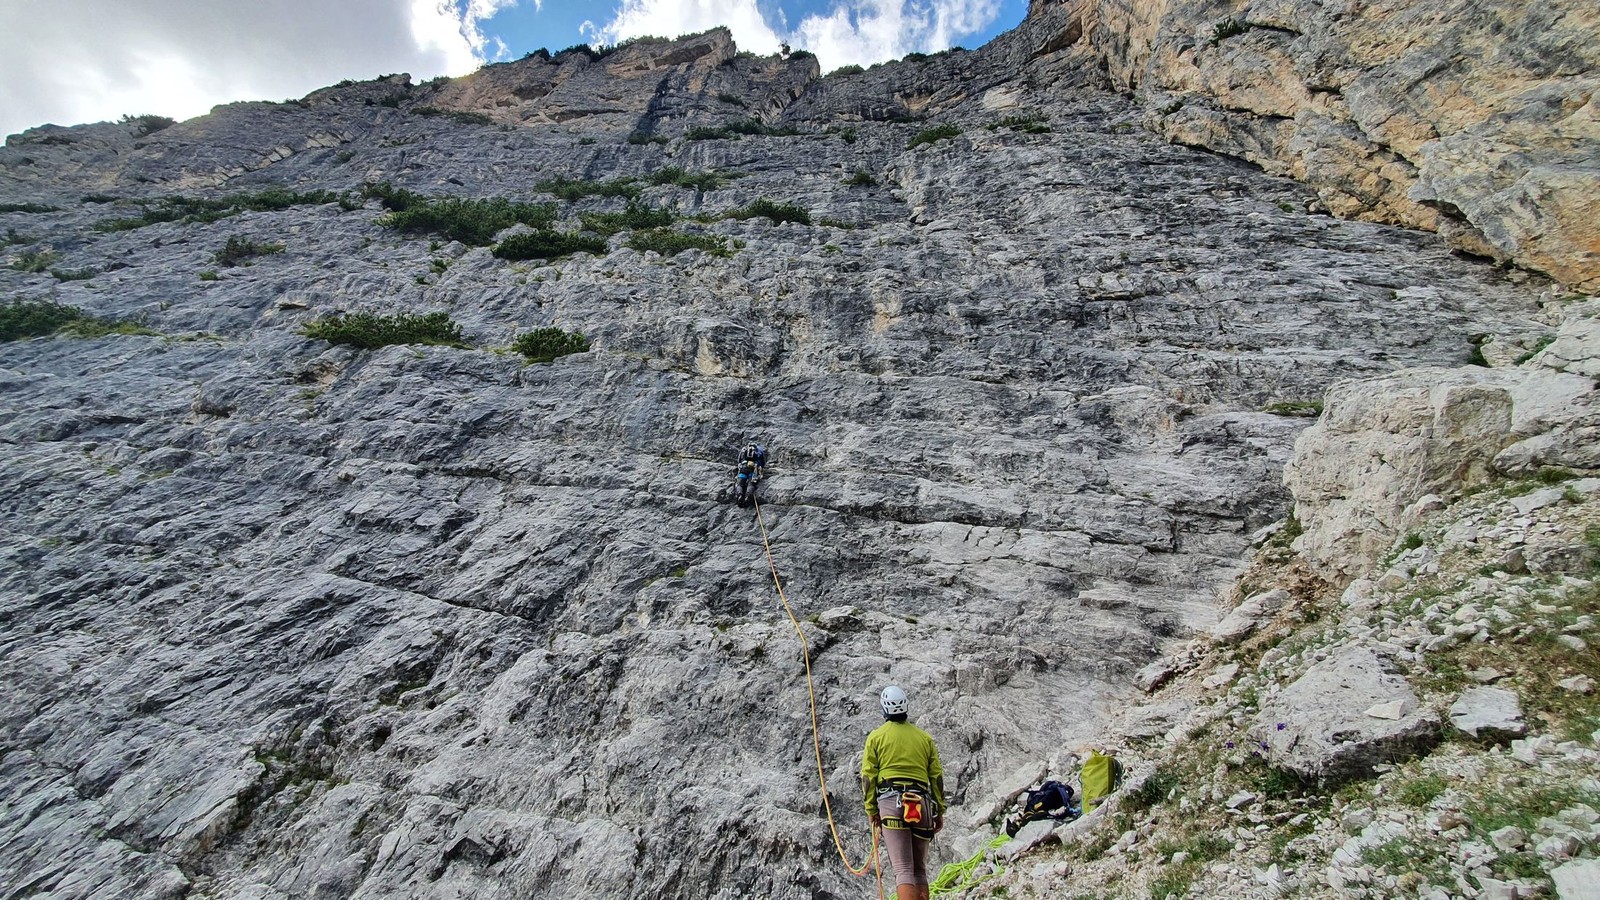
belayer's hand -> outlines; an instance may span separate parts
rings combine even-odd
[[[934,819],[934,834],[940,832],[944,826],[943,815],[936,815]]]
[[[872,814],[870,817],[871,826],[875,829],[881,827],[881,816],[878,814]]]

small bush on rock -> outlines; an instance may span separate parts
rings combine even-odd
[[[408,191],[392,191],[392,199],[384,199],[385,204],[392,202],[403,206],[382,220],[382,224],[406,232],[427,232],[474,246],[483,246],[492,243],[497,233],[516,224],[524,224],[536,229],[546,228],[556,219],[557,205],[513,202],[503,198],[481,199],[442,198],[438,199],[423,198]]]
[[[139,201],[140,215],[102,220],[93,227],[97,232],[116,232],[132,230],[163,222],[210,223],[246,211],[278,211],[301,205],[318,205],[340,200],[340,194],[330,191],[293,192],[283,188],[270,188],[257,193],[232,195],[213,199],[187,197],[175,195],[148,201]]]
[[[0,342],[61,333],[82,337],[96,337],[108,334],[155,334],[149,329],[130,321],[101,319],[90,315],[76,307],[51,301],[14,301],[0,306]]]
[[[64,325],[83,317],[84,313],[76,307],[49,301],[13,301],[0,307],[0,341],[9,341],[51,334]]]
[[[57,211],[56,207],[49,206],[32,203],[0,203],[0,213],[28,213],[32,214],[45,213]]]
[[[800,206],[775,202],[764,198],[759,198],[745,207],[730,211],[723,217],[744,220],[757,217],[766,217],[775,223],[792,222],[810,226],[811,220],[809,212]]]
[[[670,257],[686,250],[700,250],[716,256],[725,257],[732,255],[725,240],[714,235],[679,232],[665,227],[637,232],[630,236],[627,246],[640,252],[654,251],[665,257]]]
[[[119,120],[119,124],[130,125],[134,126],[136,136],[142,137],[177,124],[175,119],[157,115],[147,114],[137,116],[125,115]]]
[[[585,179],[563,178],[551,178],[539,182],[534,186],[535,190],[552,194],[563,200],[576,201],[588,196],[636,198],[639,194],[640,190],[633,178],[622,178],[609,181],[594,181]]]
[[[213,254],[214,260],[218,265],[225,267],[246,266],[256,257],[281,253],[286,249],[282,243],[264,243],[235,235],[228,238],[224,247]]]
[[[498,258],[509,260],[553,259],[579,252],[588,252],[600,256],[606,252],[606,241],[602,238],[545,230],[539,230],[511,236],[494,247],[491,253]]]
[[[661,169],[646,178],[649,183],[656,186],[671,185],[703,191],[713,190],[723,186],[730,180],[727,176],[714,172],[691,173],[681,168],[668,166]]]
[[[916,135],[908,144],[906,149],[910,150],[925,144],[932,144],[940,140],[955,137],[963,133],[958,126],[951,124],[942,124],[924,130]]]
[[[307,323],[300,332],[307,337],[368,349],[400,344],[415,344],[465,347],[460,328],[444,311],[420,315],[405,313],[389,316],[366,313],[337,314]]]
[[[1250,30],[1253,26],[1248,23],[1229,17],[1214,26],[1211,44],[1214,45],[1229,38],[1243,34]]]
[[[449,110],[428,106],[419,106],[411,109],[411,113],[427,117],[447,117],[460,124],[473,125],[492,125],[492,119],[486,114],[478,112],[458,110]]]
[[[727,123],[721,126],[698,126],[690,129],[683,135],[686,141],[714,140],[719,139],[738,139],[743,136],[792,136],[800,134],[799,130],[786,126],[769,126],[757,120],[751,119]]]
[[[22,272],[32,274],[42,273],[51,267],[59,258],[59,254],[48,249],[23,252],[11,261],[10,268]]]
[[[1265,407],[1263,411],[1271,414],[1295,417],[1319,417],[1323,409],[1323,403],[1319,401],[1283,401],[1272,403]]]
[[[630,202],[624,211],[619,213],[586,213],[580,215],[580,222],[585,230],[594,232],[604,236],[609,236],[624,230],[662,227],[670,225],[675,221],[676,217],[672,210],[664,208],[650,208],[636,202]]]
[[[584,335],[577,333],[570,333],[555,327],[537,328],[517,337],[512,344],[512,349],[524,355],[531,362],[548,362],[565,355],[587,352],[590,347],[589,341]]]

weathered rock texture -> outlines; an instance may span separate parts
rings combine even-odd
[[[1322,203],[1338,214],[1439,230],[1456,247],[1546,271],[1567,284],[1592,292],[1600,283],[1600,99],[1600,8],[1580,0],[1528,4],[1475,0],[1324,2],[1317,0],[1213,0],[1036,0],[1035,7],[1060,7],[1059,40],[1088,63],[1102,67],[1110,84],[1138,92],[1155,128],[1172,139],[1245,158],[1313,185]]]
[[[1382,378],[1342,383],[1329,390],[1324,416],[1298,439],[1296,455],[1287,468],[1286,481],[1296,499],[1296,516],[1308,526],[1296,545],[1333,581],[1345,582],[1371,567],[1401,533],[1417,524],[1428,509],[1415,503],[1430,494],[1458,495],[1496,478],[1533,476],[1544,470],[1591,473],[1600,471],[1600,391],[1586,371],[1597,343],[1590,340],[1600,305],[1592,302],[1569,306],[1567,316],[1544,350],[1528,354],[1530,366],[1408,369]]]
[[[1238,569],[1251,533],[1286,513],[1280,472],[1305,421],[1262,410],[1317,399],[1334,380],[1466,361],[1474,335],[1536,333],[1541,280],[1460,260],[1431,235],[1304,214],[1310,192],[1241,163],[1151,139],[1126,100],[1080,88],[1092,79],[1053,38],[1058,11],[1044,10],[987,49],[807,84],[809,62],[732,57],[723,36],[507,64],[459,82],[411,86],[404,77],[330,88],[291,104],[238,104],[146,136],[116,124],[33,131],[0,150],[0,200],[58,205],[57,212],[0,214],[17,268],[0,269],[6,299],[51,299],[160,333],[0,345],[0,473],[7,530],[0,573],[0,881],[8,892],[62,897],[847,896],[860,890],[837,864],[813,780],[806,688],[751,514],[725,503],[734,447],[754,435],[774,449],[763,511],[774,554],[813,648],[833,805],[863,848],[850,775],[882,684],[903,683],[946,758],[956,816],[970,821],[1018,766],[1088,733],[1167,638],[1214,624],[1216,592]],[[615,235],[606,252],[537,265],[385,228],[380,210],[327,204],[102,233],[93,227],[143,199],[178,191],[343,188],[381,179],[430,194],[531,199],[545,177],[638,178],[670,167],[739,176],[718,189],[649,187],[643,203],[711,217],[692,228],[743,242],[733,256],[640,254]],[[312,318],[346,311],[450,313],[474,347],[333,347],[298,332]],[[495,349],[529,328],[553,324],[589,335],[594,351],[531,367]],[[683,131],[755,114],[799,133],[687,142]],[[230,235],[283,243],[285,251],[201,280]],[[715,218],[762,196],[806,207],[816,226]],[[22,272],[46,250],[83,279]],[[963,133],[910,151],[913,135],[942,120]],[[621,200],[563,203],[566,223]],[[1002,125],[1016,115],[1039,116],[1048,134]]]

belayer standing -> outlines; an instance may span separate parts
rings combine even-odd
[[[931,838],[943,828],[944,790],[942,766],[933,739],[926,732],[907,721],[908,698],[899,686],[888,686],[880,694],[880,705],[886,721],[868,735],[862,759],[861,777],[864,805],[875,829],[880,826],[896,878],[898,900],[928,900],[930,881],[927,862]]]
[[[763,445],[751,442],[747,444],[740,452],[736,473],[736,500],[741,507],[754,500],[756,485],[763,478],[766,459],[766,449]]]

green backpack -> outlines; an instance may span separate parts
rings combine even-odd
[[[1112,757],[1092,750],[1090,755],[1083,764],[1080,776],[1082,809],[1086,813],[1090,812],[1108,795],[1120,786],[1123,776],[1123,766]]]

